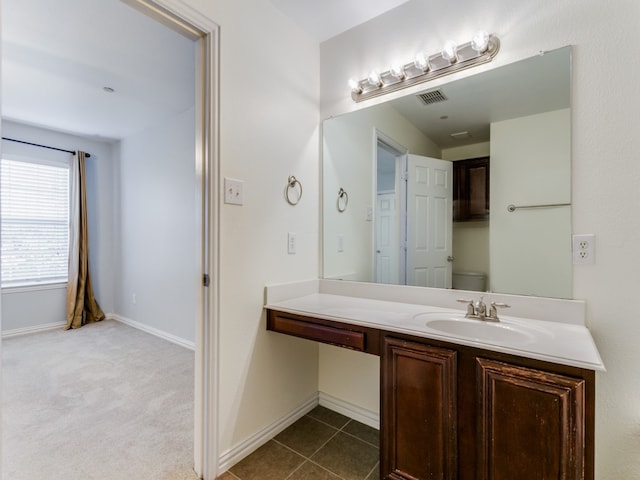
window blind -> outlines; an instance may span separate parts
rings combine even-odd
[[[57,165],[49,163],[36,163],[2,158],[0,163],[1,269],[2,288],[66,282],[68,273],[69,217],[69,167],[65,165]]]

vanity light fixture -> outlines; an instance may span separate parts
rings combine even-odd
[[[413,61],[404,65],[395,64],[388,70],[381,73],[373,69],[367,78],[359,81],[353,79],[349,80],[352,99],[357,102],[405,88],[491,61],[499,51],[500,42],[497,37],[484,31],[479,31],[473,37],[471,41],[460,45],[450,41],[445,44],[441,52],[430,55],[422,51],[417,53]]]
[[[478,31],[472,39],[471,43],[471,47],[479,53],[483,53],[487,50],[489,43],[489,39],[490,37],[487,31]]]
[[[360,86],[360,82],[354,79],[350,79],[349,81],[349,85],[352,91],[353,92],[358,94],[362,92],[362,88]]]
[[[405,75],[404,66],[399,64],[395,64],[391,66],[390,70],[390,74],[394,77],[400,80],[404,79]]]
[[[418,69],[422,71],[423,73],[428,71],[429,69],[429,60],[427,54],[422,51],[417,53],[414,62],[414,66]]]
[[[375,87],[381,87],[383,84],[380,74],[377,70],[373,70],[369,73],[368,80],[369,84]]]
[[[451,41],[447,41],[445,44],[441,53],[442,58],[449,61],[451,63],[455,63],[457,60],[457,46],[455,42]]]

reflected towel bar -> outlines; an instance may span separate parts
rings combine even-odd
[[[509,212],[513,212],[517,209],[526,209],[545,208],[560,207],[565,206],[569,206],[572,204],[568,203],[561,203],[557,204],[553,204],[533,205],[528,205],[518,206],[511,204],[507,206],[507,211]]]

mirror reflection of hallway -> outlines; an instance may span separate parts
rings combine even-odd
[[[407,154],[407,149],[382,133],[377,132],[377,146],[375,152],[376,177],[375,232],[375,282],[382,283],[447,288],[451,288],[452,278],[452,162],[418,155]]]
[[[375,279],[376,283],[397,284],[405,284],[405,261],[404,248],[400,248],[404,243],[403,231],[400,227],[400,219],[403,213],[400,209],[406,208],[404,189],[402,179],[406,170],[406,149],[378,132],[375,165],[376,163],[376,199],[374,224],[375,228]]]

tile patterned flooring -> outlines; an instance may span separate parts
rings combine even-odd
[[[223,474],[217,480],[374,480],[379,478],[379,431],[319,405],[312,411]]]

